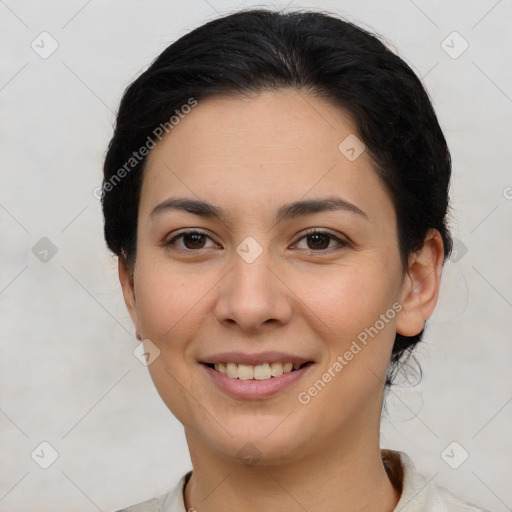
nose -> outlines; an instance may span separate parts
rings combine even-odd
[[[273,329],[277,326],[286,324],[290,321],[292,312],[292,293],[280,276],[278,265],[272,262],[268,251],[264,251],[256,260],[249,263],[237,254],[234,257],[234,263],[232,268],[219,283],[219,293],[215,308],[215,314],[218,322],[232,328],[236,327],[245,332],[256,333],[262,330]]]

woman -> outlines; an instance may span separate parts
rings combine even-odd
[[[485,510],[469,504],[419,474],[406,453],[379,448],[380,415],[385,391],[419,340],[437,301],[443,262],[450,254],[452,242],[446,222],[451,165],[449,151],[426,92],[413,71],[374,36],[352,24],[329,15],[307,12],[285,14],[264,10],[246,10],[209,22],[171,44],[125,92],[105,161],[102,199],[107,246],[119,257],[119,276],[126,302],[152,378],[163,401],[184,426],[193,467],[168,493],[124,511],[207,512],[225,510],[464,511]]]

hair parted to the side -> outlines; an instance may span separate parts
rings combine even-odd
[[[404,269],[412,254],[421,248],[428,230],[432,227],[440,232],[444,245],[445,260],[451,252],[452,242],[447,223],[451,166],[450,153],[428,95],[420,80],[407,64],[374,35],[348,21],[327,13],[302,11],[286,13],[263,9],[247,9],[213,20],[191,31],[166,48],[154,61],[125,91],[119,107],[114,133],[108,148],[104,164],[104,188],[102,199],[105,238],[109,248],[133,269],[136,257],[136,236],[139,200],[146,158],[139,158],[112,187],[112,179],[144,144],[153,137],[155,129],[166,124],[174,113],[193,100],[198,102],[209,97],[251,95],[270,90],[292,88],[322,99],[349,114],[374,162],[375,171],[390,194],[397,215],[399,251]],[[404,364],[423,335],[424,330],[410,338],[396,333],[386,384],[391,384],[399,368]]]

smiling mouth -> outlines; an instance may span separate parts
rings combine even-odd
[[[312,364],[313,360],[302,364],[294,364],[290,362],[283,363],[279,362],[269,363],[265,363],[257,365],[250,365],[231,363],[202,363],[207,366],[231,379],[248,380],[267,380],[279,377],[284,374],[294,372]]]

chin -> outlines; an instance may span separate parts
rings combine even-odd
[[[310,444],[312,434],[307,432],[305,425],[297,425],[288,417],[282,421],[287,416],[258,418],[253,415],[252,417],[235,418],[222,424],[231,435],[218,426],[204,429],[204,422],[196,434],[202,437],[208,448],[224,458],[234,458],[247,465],[267,465],[272,466],[290,463],[304,456],[304,451]]]

